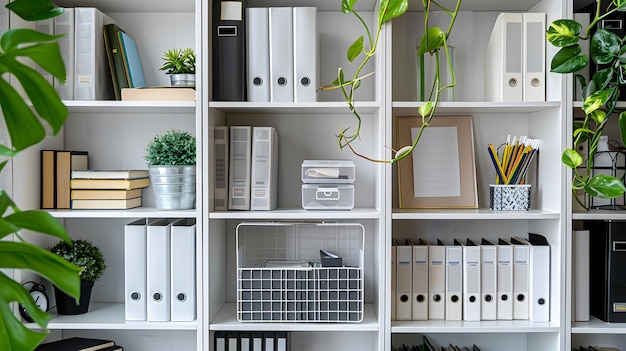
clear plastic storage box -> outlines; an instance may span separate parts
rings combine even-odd
[[[302,164],[302,182],[306,184],[337,183],[349,184],[354,182],[355,178],[355,166],[353,162],[349,160],[304,160]]]
[[[302,208],[309,210],[351,210],[354,206],[354,186],[351,184],[302,184]]]
[[[242,222],[237,227],[237,319],[242,322],[361,322],[363,318],[363,269],[364,229],[362,225],[351,223],[302,223],[280,222]],[[339,266],[321,266],[321,250],[341,257]]]

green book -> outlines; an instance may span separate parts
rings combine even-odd
[[[114,24],[109,24],[104,26],[104,39],[107,56],[112,77],[116,100],[121,100],[121,89],[130,87],[130,85],[126,73],[122,54],[121,43],[120,44],[118,33],[124,32],[121,28]]]

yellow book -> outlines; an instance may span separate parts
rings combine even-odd
[[[72,200],[72,209],[128,209],[137,207],[141,206],[141,197],[130,199],[119,199],[115,200],[107,199],[92,199]]]
[[[89,200],[102,199],[130,199],[142,196],[142,189],[138,188],[139,189],[126,190],[110,189],[112,190],[90,189],[77,189],[71,190],[71,200],[85,199]]]
[[[196,93],[195,89],[187,87],[149,87],[147,88],[123,88],[121,91],[121,100],[124,101],[196,101]]]
[[[149,183],[149,178],[139,178],[135,179],[71,179],[70,184],[71,189],[123,189],[128,190],[148,187],[150,182]]]

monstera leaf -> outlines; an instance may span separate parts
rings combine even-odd
[[[60,37],[40,33],[31,29],[10,29],[0,36],[0,106],[11,143],[7,145],[0,145],[0,155],[13,157],[20,151],[40,142],[45,138],[48,127],[56,135],[67,118],[68,111],[55,90],[41,74],[23,62],[27,58],[58,79],[64,80],[66,75],[65,68],[58,45],[54,40]],[[79,268],[42,248],[24,241],[20,235],[21,231],[26,230],[52,236],[69,242],[70,238],[61,224],[48,213],[36,210],[22,211],[4,190],[0,189],[0,269],[18,269],[36,272],[73,297],[78,297],[80,292]],[[46,328],[51,316],[37,308],[26,288],[0,271],[0,351],[32,351],[48,335]],[[27,21],[41,20],[54,17],[63,11],[48,0],[15,0],[5,6]],[[31,330],[15,317],[12,307],[14,303],[22,304],[42,331]],[[0,172],[8,161],[0,162]],[[20,94],[20,90],[25,92],[25,98]]]

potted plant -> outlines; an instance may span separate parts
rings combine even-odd
[[[196,78],[195,80],[196,57],[193,49],[189,48],[174,48],[168,50],[163,54],[162,59],[165,61],[160,69],[166,71],[166,75],[170,75],[171,86],[195,86]]]
[[[52,253],[62,257],[66,260],[81,268],[79,275],[81,279],[81,291],[79,303],[77,304],[75,299],[54,286],[55,293],[57,313],[63,315],[71,315],[82,314],[88,312],[90,298],[92,289],[96,281],[100,279],[107,267],[101,250],[91,242],[83,239],[72,239],[71,242],[61,241],[48,249]]]
[[[22,151],[41,142],[47,136],[46,129],[56,135],[61,129],[68,115],[68,111],[51,84],[38,72],[34,72],[23,59],[27,58],[38,64],[46,71],[59,80],[65,79],[66,73],[56,37],[25,28],[18,28],[1,33],[2,42],[7,44],[0,47],[0,64],[6,74],[0,75],[0,105],[9,140],[4,139],[0,147],[0,155],[4,156],[0,164],[1,171],[9,160],[5,157],[14,157]],[[71,240],[62,224],[49,213],[37,210],[21,210],[4,189],[0,189],[1,214],[5,229],[0,234],[0,266],[6,269],[17,269],[33,271],[44,277],[58,287],[75,297],[79,297],[80,289],[79,267],[41,247],[31,244],[19,234],[24,230],[30,230],[67,241]],[[27,289],[18,282],[8,276],[4,269],[0,274],[1,293],[0,298],[0,309],[10,313],[0,313],[0,350],[15,351],[30,351],[40,344],[49,333],[47,326],[52,316],[38,308]],[[13,0],[4,6],[25,21],[37,21],[55,17],[64,11],[48,0]],[[10,312],[14,303],[21,305],[38,326],[38,328],[27,327]],[[27,98],[20,95],[9,81],[9,77],[18,79],[21,85],[30,87],[26,90]],[[13,234],[13,239],[3,240]]]
[[[171,130],[157,136],[147,144],[144,155],[149,171],[151,183],[154,192],[156,208],[160,210],[180,210],[195,208],[196,138],[186,131]]]
[[[591,176],[591,171],[605,125],[616,110],[619,89],[626,81],[624,66],[626,59],[626,43],[617,35],[605,29],[599,29],[591,36],[592,31],[603,18],[618,11],[626,11],[626,1],[597,1],[590,23],[585,29],[579,22],[568,19],[560,19],[551,23],[547,31],[547,40],[556,47],[560,48],[551,61],[551,72],[566,74],[577,72],[592,62],[603,67],[587,82],[581,74],[575,75],[582,89],[584,120],[580,123],[575,123],[573,133],[573,145],[562,153],[562,162],[572,170],[572,187],[573,197],[584,209],[589,209],[588,204],[579,197],[578,190],[583,190],[585,194],[603,199],[612,199],[623,195],[626,190],[623,179],[603,174]],[[626,143],[626,112],[621,112],[618,117],[622,143]],[[580,40],[590,40],[589,54],[582,52]],[[582,143],[587,143],[588,155],[581,155],[577,150]]]

